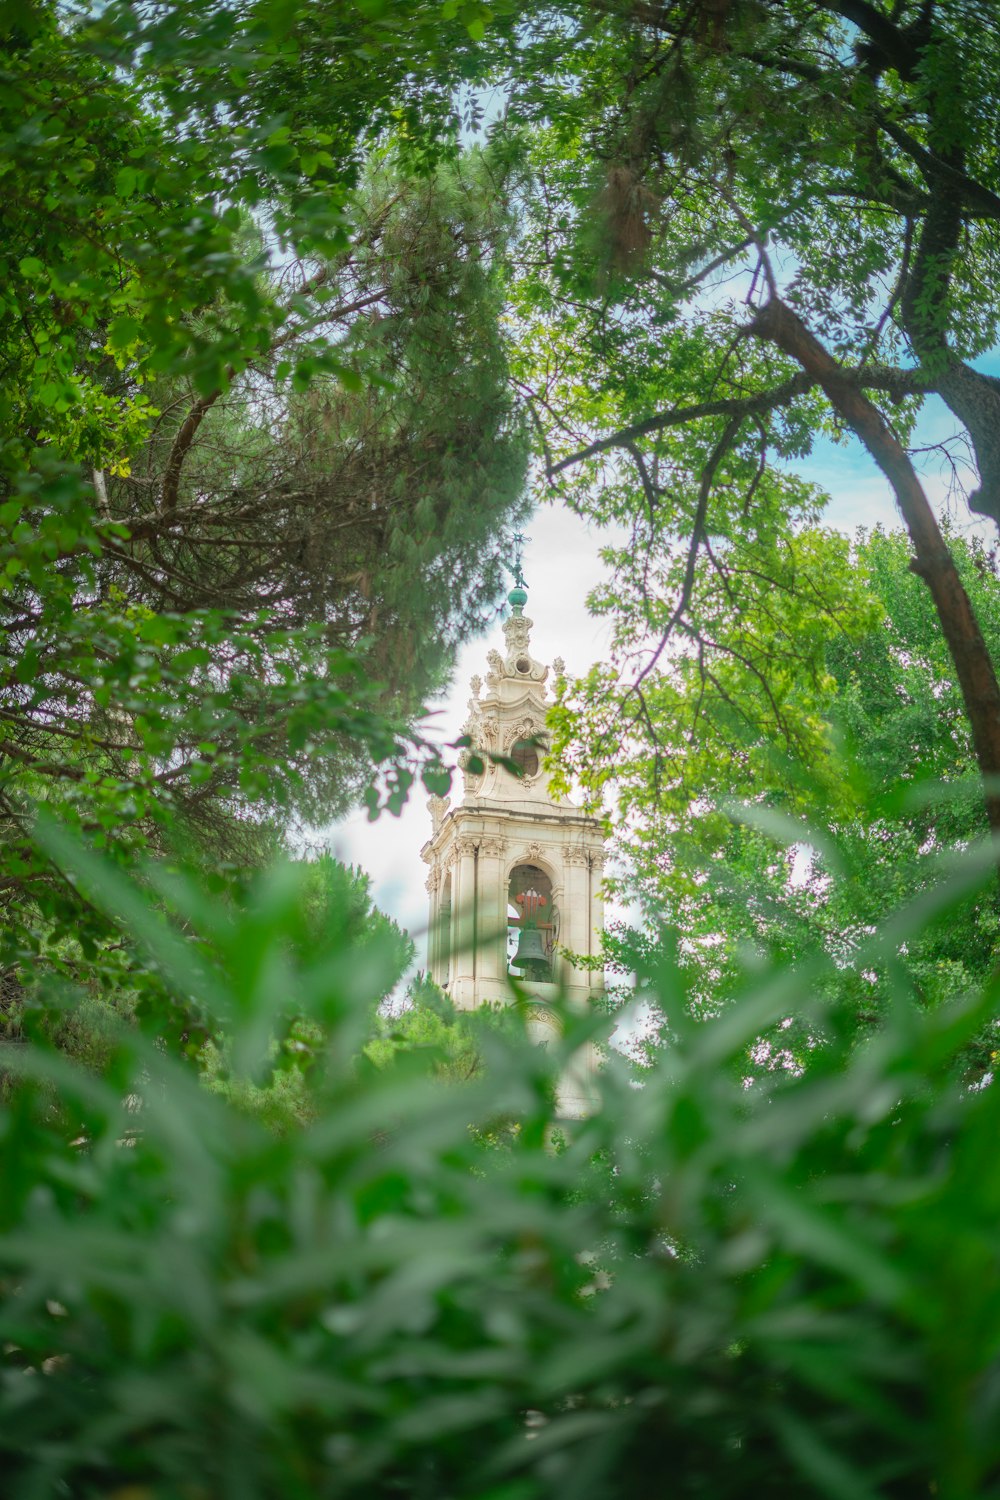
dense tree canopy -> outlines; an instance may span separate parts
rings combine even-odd
[[[700,593],[740,574],[745,600],[755,578],[760,602],[787,577],[784,538],[808,501],[790,468],[820,433],[849,434],[862,443],[893,489],[953,660],[981,769],[988,778],[1000,771],[1000,701],[995,664],[907,445],[930,391],[948,403],[979,471],[968,502],[980,515],[995,515],[998,382],[978,363],[997,341],[997,220],[995,116],[999,86],[994,8],[955,0],[885,9],[865,3],[678,4],[561,8],[537,44],[540,79],[523,90],[523,113],[539,121],[534,146],[537,176],[519,305],[526,332],[520,368],[549,476],[585,514],[629,520],[638,550],[672,531],[678,565],[666,592],[640,600],[639,616],[654,645],[685,635],[700,646],[706,684],[718,655],[710,634],[699,636],[690,606]],[[645,715],[649,656],[632,671],[634,716]],[[642,642],[633,593],[626,594],[637,648]],[[763,676],[781,683],[781,652]],[[998,825],[1000,801],[987,789],[991,821]]]
[[[978,892],[906,941],[891,965],[849,970],[849,961],[888,912],[934,888],[951,852],[975,844],[986,828],[974,750],[954,671],[926,589],[910,568],[906,534],[877,531],[857,537],[841,576],[866,602],[867,628],[827,633],[819,671],[806,676],[790,654],[782,712],[789,717],[807,699],[813,734],[797,746],[774,736],[765,698],[725,689],[725,678],[706,693],[691,656],[676,652],[648,697],[661,735],[652,747],[641,728],[630,744],[616,737],[621,702],[596,672],[585,688],[593,706],[560,714],[563,750],[582,778],[593,772],[616,791],[621,888],[636,902],[644,927],[617,925],[606,946],[614,969],[634,970],[657,944],[652,934],[665,918],[677,934],[694,1006],[703,1015],[731,1003],[745,982],[746,965],[768,958],[790,964],[817,945],[846,966],[837,982],[857,1040],[865,1040],[885,1015],[902,967],[924,1006],[935,1007],[964,993],[995,971],[999,914],[995,891]],[[952,537],[951,544],[991,649],[1000,651],[1000,592],[995,551]],[[799,1016],[793,1031],[786,1017],[778,1049],[786,1064],[803,1065],[819,1037],[808,1016]],[[747,653],[750,627],[736,606],[713,627],[719,645]],[[965,1057],[965,1065],[979,1075],[991,1070],[998,1030],[991,1022]],[[769,1066],[775,1039],[756,1053]]]
[[[0,736],[6,963],[33,966],[50,938],[91,941],[101,925],[31,847],[32,806],[44,799],[121,856],[139,847],[210,848],[213,868],[257,862],[292,818],[329,817],[381,767],[380,799],[397,806],[422,764],[436,787],[446,773],[412,728],[428,693],[441,684],[456,644],[494,601],[504,540],[521,514],[525,453],[498,333],[499,256],[509,224],[496,192],[510,166],[503,156],[462,156],[457,143],[462,78],[474,68],[483,30],[479,7],[388,6],[106,6],[93,16],[30,7],[9,31],[3,65],[4,219],[2,510],[3,727]]]

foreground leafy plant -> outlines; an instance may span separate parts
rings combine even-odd
[[[961,1089],[952,1060],[997,1004],[996,986],[921,1015],[900,970],[893,1010],[867,1047],[837,1047],[837,1003],[814,1001],[831,970],[823,953],[748,979],[738,1003],[711,1022],[695,1021],[670,963],[647,975],[672,1037],[638,1092],[613,1056],[603,1073],[601,1110],[552,1150],[551,1076],[592,1031],[591,1021],[566,1015],[564,1039],[551,1056],[504,1028],[483,1029],[484,1068],[469,1083],[444,1085],[422,1049],[401,1049],[385,1069],[357,1065],[369,1009],[393,957],[377,942],[358,949],[333,920],[304,943],[303,894],[289,871],[273,873],[236,917],[172,884],[200,951],[110,869],[50,830],[44,844],[98,901],[122,913],[175,990],[229,1027],[233,1076],[263,1080],[273,1066],[269,1042],[292,1002],[328,1039],[315,1078],[316,1119],[279,1137],[135,1029],[123,1029],[105,1076],[96,1078],[42,1045],[23,1045],[6,1065],[18,1079],[3,1115],[0,1451],[11,1492],[21,1496],[289,1497],[362,1496],[616,1497],[648,1494],[649,1475],[668,1458],[674,1494],[887,1496],[935,1492],[954,1500],[997,1494],[1000,1453],[995,1147],[1000,1091]],[[801,1077],[776,1074],[743,1088],[738,1063],[763,1029],[794,1009],[833,1039]],[[938,891],[886,923],[857,962],[881,960],[990,871],[991,849],[967,859]],[[521,1124],[493,1151],[475,1128],[502,1113]]]

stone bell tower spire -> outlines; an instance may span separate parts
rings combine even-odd
[[[503,626],[506,651],[488,650],[486,678],[473,677],[464,734],[470,739],[464,760],[462,800],[454,807],[448,798],[431,798],[433,834],[421,853],[429,866],[430,920],[429,974],[463,1010],[509,1000],[508,973],[544,1000],[562,991],[571,1005],[588,1005],[604,988],[601,973],[572,964],[566,953],[587,957],[598,954],[603,923],[603,832],[599,821],[553,791],[544,764],[549,668],[531,654],[532,621],[523,613],[528,598],[518,561],[515,586],[508,595],[512,613]],[[561,1090],[567,1115],[585,1113],[586,1086],[567,1081]],[[540,1006],[532,1030],[551,1025],[549,1014]],[[561,659],[554,660],[556,678],[565,671]]]

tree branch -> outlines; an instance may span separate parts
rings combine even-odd
[[[802,371],[790,377],[778,387],[751,396],[702,402],[656,414],[596,441],[547,468],[546,475],[550,480],[564,470],[608,450],[627,447],[639,438],[667,429],[711,417],[726,416],[744,418],[762,414],[787,405],[816,387],[821,382]],[[919,368],[909,370],[892,367],[872,367],[863,371],[843,372],[843,377],[854,382],[856,387],[883,391],[895,398],[934,390],[929,380]]]
[[[973,210],[976,217],[1000,220],[1000,197],[984,184],[969,175],[966,169],[949,162],[932,150],[924,146],[882,110],[875,110],[874,116],[879,126],[913,161],[927,180],[936,179],[949,185],[960,194],[967,207]]]
[[[903,81],[911,82],[919,65],[923,46],[927,40],[919,25],[915,28],[902,28],[866,0],[827,0],[830,9],[861,31],[878,55],[884,67],[891,67]]]
[[[702,474],[686,564],[680,595],[652,657],[636,678],[633,689],[638,689],[654,669],[673,631],[689,606],[695,580],[698,554],[706,534],[707,507],[716,470],[730,448],[745,417],[741,415],[731,417],[708,459]]]

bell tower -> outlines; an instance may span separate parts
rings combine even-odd
[[[549,668],[531,655],[531,621],[524,613],[527,595],[518,569],[517,584],[509,596],[512,614],[503,627],[506,651],[489,650],[485,683],[475,675],[464,734],[469,735],[462,800],[452,807],[450,798],[430,799],[433,831],[421,854],[430,869],[427,885],[430,897],[429,973],[461,1010],[509,1000],[508,973],[542,1000],[564,994],[571,1005],[585,1006],[604,990],[602,973],[572,965],[565,952],[588,957],[599,953],[603,923],[603,835],[600,821],[551,791],[543,764]],[[585,1088],[567,1079],[562,1090],[568,1115],[585,1113]],[[552,1015],[542,1006],[529,1014],[529,1027],[543,1041]],[[518,771],[490,759],[492,754],[505,757]],[[556,677],[565,669],[558,658],[554,663]]]

